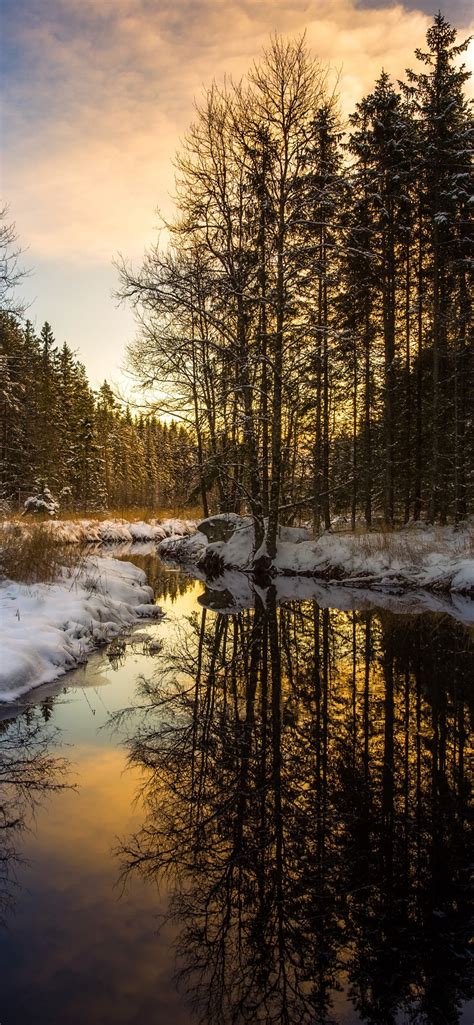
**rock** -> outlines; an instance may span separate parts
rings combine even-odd
[[[198,569],[206,575],[211,580],[220,576],[223,572],[225,568],[224,561],[220,552],[213,549],[206,548],[203,553],[198,562]]]
[[[206,536],[209,542],[226,541],[232,536],[238,524],[242,521],[241,517],[234,513],[222,513],[207,518],[201,521],[197,526],[198,531]]]

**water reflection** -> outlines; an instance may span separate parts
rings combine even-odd
[[[52,711],[52,699],[46,698],[36,709],[30,708],[14,719],[4,718],[0,720],[0,925],[5,925],[9,913],[13,910],[18,890],[17,869],[22,859],[21,852],[23,834],[38,806],[47,794],[65,788],[66,760],[52,755],[53,732],[46,727]]]
[[[440,1025],[460,1022],[462,1005],[473,995],[468,972],[469,908],[468,776],[467,745],[472,644],[464,628],[440,616],[397,617],[386,612],[322,610],[313,600],[278,607],[271,590],[251,608],[232,615],[216,615],[204,607],[172,651],[158,655],[156,675],[147,683],[145,707],[134,722],[130,761],[144,771],[145,822],[121,849],[125,872],[167,879],[172,891],[169,915],[176,927],[181,980],[198,1020],[209,1025],[287,1025],[362,1021],[376,1025],[406,1022]]]
[[[193,578],[189,576],[177,567],[163,563],[157,554],[155,546],[146,545],[142,546],[145,550],[140,554],[140,545],[134,544],[126,551],[122,545],[115,552],[111,547],[110,549],[116,557],[122,557],[145,571],[149,585],[153,588],[156,601],[163,600],[169,600],[172,604],[187,593],[194,582]]]

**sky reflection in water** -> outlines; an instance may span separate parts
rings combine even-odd
[[[163,571],[156,559],[147,565],[170,609],[186,617],[194,607],[194,623],[151,625],[145,631],[166,641],[160,654],[150,659],[139,641],[111,666],[104,654],[93,656],[87,669],[69,677],[67,693],[53,695],[23,717],[29,730],[39,720],[61,728],[62,747],[52,740],[49,754],[66,756],[78,791],[57,793],[37,809],[34,833],[16,834],[16,850],[30,862],[19,868],[15,910],[0,937],[2,1025],[161,1023],[220,1025],[350,1023],[470,1023],[466,951],[468,936],[467,746],[472,648],[467,630],[444,617],[322,610],[311,601],[278,609],[271,603],[232,617],[217,616],[195,601],[202,585],[183,595],[187,583]],[[104,727],[112,713],[132,703],[140,674],[147,680],[139,698],[142,708],[120,722],[117,732]],[[118,880],[129,869],[124,893]],[[133,767],[123,773],[129,752]],[[164,916],[160,933],[156,915]]]

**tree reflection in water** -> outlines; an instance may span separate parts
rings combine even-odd
[[[67,763],[65,759],[54,756],[50,753],[55,732],[47,726],[51,713],[53,699],[48,697],[36,708],[28,708],[15,718],[0,719],[0,925],[4,926],[8,913],[14,909],[17,886],[16,871],[21,859],[21,838],[36,808],[46,794],[66,787],[65,777]]]
[[[169,599],[173,603],[188,591],[192,578],[180,569],[167,565],[154,553],[141,554],[135,550],[136,546],[132,546],[131,551],[126,553],[124,557],[127,561],[131,561],[146,573],[148,582],[153,588],[156,601]]]
[[[130,760],[146,769],[144,828],[122,848],[126,872],[138,871],[157,879],[166,872],[172,884],[171,916],[176,922],[179,972],[199,1020],[210,1025],[274,1025],[352,1021],[381,1024],[405,1021],[434,1025],[459,1022],[461,1006],[470,996],[467,949],[469,934],[468,867],[469,863],[467,747],[469,674],[472,669],[472,649],[467,631],[446,618],[394,616],[384,612],[344,612],[319,608],[315,601],[278,608],[269,592],[264,603],[234,615],[215,615],[204,608],[184,642],[159,660],[155,679],[147,684],[147,707],[133,726]]]

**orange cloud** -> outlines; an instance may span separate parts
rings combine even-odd
[[[173,187],[172,157],[192,116],[193,99],[212,78],[222,79],[225,72],[239,78],[261,51],[272,31],[296,34],[306,28],[308,41],[314,54],[340,72],[339,85],[342,106],[347,112],[372,84],[383,66],[395,78],[402,75],[406,66],[415,64],[413,48],[422,44],[430,18],[418,11],[408,12],[401,7],[368,10],[355,7],[351,0],[261,0],[257,3],[246,0],[176,0],[150,4],[142,0],[83,0],[79,8],[69,0],[53,0],[43,18],[18,28],[19,44],[28,57],[33,78],[16,84],[10,95],[15,121],[10,123],[17,148],[5,160],[4,188],[22,236],[28,240],[33,255],[81,261],[108,261],[116,250],[137,256],[151,239],[156,205],[169,214]],[[34,94],[41,112],[33,124],[28,100]]]

